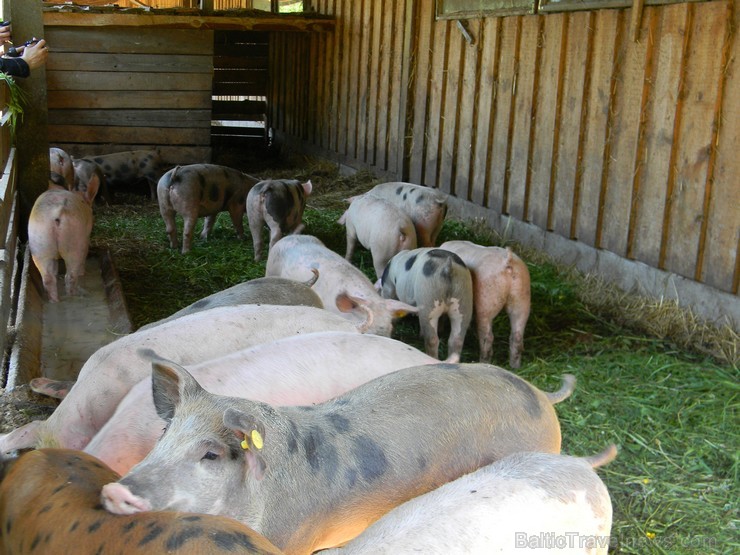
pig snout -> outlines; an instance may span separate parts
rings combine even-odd
[[[101,501],[106,510],[115,514],[128,515],[151,510],[151,504],[147,500],[133,494],[128,487],[117,482],[113,482],[103,486],[101,494]]]

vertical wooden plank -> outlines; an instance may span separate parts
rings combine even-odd
[[[346,154],[352,158],[357,158],[358,110],[358,97],[361,90],[358,86],[363,71],[360,62],[360,46],[363,38],[362,19],[362,14],[364,7],[364,0],[354,0],[351,12],[351,24],[350,43],[346,45],[350,52],[350,63],[347,69],[349,73],[347,87],[348,102],[347,109],[347,141]]]
[[[480,26],[478,44],[480,63],[480,69],[476,110],[476,120],[474,124],[476,129],[476,139],[473,143],[473,155],[470,200],[481,206],[486,206],[487,196],[487,187],[493,127],[495,112],[495,97],[498,55],[496,55],[498,50],[497,45],[500,38],[500,23],[503,18],[484,18]]]
[[[644,39],[654,52],[651,57],[653,61],[649,82],[652,83],[644,130],[644,152],[637,152],[643,163],[642,171],[636,174],[635,179],[639,181],[639,187],[633,201],[633,222],[630,231],[628,255],[653,266],[658,265],[663,227],[663,218],[657,216],[664,213],[667,182],[671,152],[676,142],[674,134],[675,109],[678,98],[682,59],[683,37],[685,31],[686,3],[659,10],[645,10],[644,19],[648,21],[647,33]],[[661,20],[657,26],[650,25],[658,16]]]
[[[607,171],[608,164],[609,118],[611,108],[613,71],[615,67],[616,45],[619,39],[618,31],[621,27],[619,21],[623,10],[597,10],[594,15],[594,40],[592,64],[587,70],[591,77],[588,104],[588,111],[584,133],[583,170],[577,210],[577,221],[575,227],[575,238],[588,245],[595,246],[596,241],[602,177]]]
[[[560,67],[562,36],[567,14],[550,14],[544,17],[544,31],[542,43],[542,51],[539,68],[539,88],[536,94],[538,106],[534,134],[534,148],[531,162],[532,168],[527,219],[539,227],[546,229],[550,198],[550,185],[553,163],[556,116],[557,112],[558,89],[561,78]]]
[[[335,16],[336,20],[335,37],[334,68],[333,91],[333,97],[331,117],[332,125],[332,138],[330,149],[336,153],[340,153],[340,129],[344,120],[342,114],[342,107],[344,87],[344,76],[347,74],[344,72],[345,60],[347,24],[345,20],[346,1],[342,0],[335,0]]]
[[[633,180],[636,168],[636,152],[641,112],[641,103],[645,72],[646,41],[640,42],[622,41],[621,50],[618,54],[622,59],[616,78],[616,86],[611,125],[610,161],[603,200],[603,219],[601,233],[601,243],[596,245],[624,257],[627,249],[627,236]],[[619,31],[626,37],[629,32],[628,25],[624,24]],[[625,21],[629,23],[629,18],[625,16]]]
[[[336,29],[333,33],[327,34],[325,39],[326,51],[322,54],[323,58],[324,74],[323,82],[319,85],[323,88],[323,96],[320,146],[329,150],[331,143],[332,118],[334,111],[333,96],[335,89],[335,84],[336,66],[335,61],[336,45]],[[334,0],[324,0],[322,13],[333,14],[335,10],[334,5]]]
[[[515,84],[515,66],[513,53],[518,49],[518,37],[519,17],[506,17],[501,20],[501,38],[498,51],[495,53],[498,58],[498,72],[495,87],[495,115],[493,123],[492,147],[490,152],[488,194],[486,205],[494,211],[505,213],[503,204],[505,183],[507,179],[509,144],[510,139],[509,132],[513,91]]]
[[[403,57],[405,10],[405,1],[397,1],[393,4],[393,21],[392,26],[393,34],[390,70],[390,104],[387,115],[386,164],[385,170],[396,173],[401,171],[398,154],[400,149],[399,142],[404,135],[399,135],[399,120],[401,112],[401,103],[402,96],[401,89],[407,85],[401,79],[403,66],[406,62]]]
[[[403,31],[403,40],[401,57],[403,61],[403,65],[401,69],[399,103],[399,117],[396,123],[398,140],[397,151],[397,170],[395,174],[395,180],[408,181],[410,153],[412,143],[411,132],[413,124],[412,93],[414,85],[413,76],[413,46],[417,32],[418,4],[412,0],[405,0],[402,19]]]
[[[375,165],[378,157],[377,150],[378,146],[376,141],[378,120],[383,112],[383,108],[379,104],[379,93],[382,44],[383,40],[382,27],[383,14],[384,10],[383,2],[377,1],[372,3],[372,20],[371,24],[374,30],[373,35],[373,41],[371,49],[371,60],[369,60],[369,65],[371,73],[368,95],[369,101],[369,114],[366,133],[366,148],[367,150],[366,159],[369,164]]]
[[[455,168],[456,151],[458,144],[458,136],[461,78],[461,68],[464,63],[464,47],[465,41],[455,25],[450,23],[450,33],[448,37],[448,49],[447,62],[445,66],[445,93],[443,99],[443,118],[441,128],[441,137],[439,167],[439,176],[438,187],[445,192],[456,195],[453,187]]]
[[[468,200],[472,197],[472,185],[471,180],[473,152],[474,145],[477,141],[477,132],[475,115],[478,103],[480,60],[480,51],[477,45],[482,30],[482,19],[468,20],[468,29],[477,44],[470,44],[466,41],[462,41],[462,48],[465,55],[461,87],[456,159],[453,189],[456,196]]]
[[[584,107],[584,84],[586,80],[585,69],[588,56],[589,37],[592,32],[589,28],[590,13],[586,12],[575,12],[568,15],[568,31],[564,58],[565,62],[558,137],[559,143],[552,202],[551,226],[555,232],[564,237],[570,236],[576,186],[576,173],[579,166],[578,154],[581,135],[582,111]]]
[[[530,149],[532,145],[531,135],[536,112],[534,100],[538,55],[542,49],[537,48],[542,18],[537,16],[523,16],[519,18],[521,23],[521,32],[517,54],[516,89],[512,119],[511,150],[509,158],[508,184],[506,198],[506,212],[514,217],[525,220],[527,191],[529,186]]]
[[[720,18],[694,17],[696,4],[687,4],[687,35],[688,49],[681,98],[676,107],[682,111],[680,137],[677,143],[674,195],[670,204],[672,211],[666,246],[665,269],[690,278],[694,278],[702,225],[705,189],[707,185],[708,162],[711,151],[712,128],[709,124],[713,119],[719,83],[722,76],[721,56],[718,56],[717,43],[713,40],[701,40],[701,37],[722,37],[727,22]],[[740,192],[735,199],[740,202]]]
[[[715,3],[697,6],[697,16],[719,18],[727,23],[723,35],[722,64],[718,79],[722,86],[715,101],[715,112],[713,116],[713,128],[715,135],[712,145],[713,170],[708,179],[710,196],[705,201],[708,210],[704,218],[706,222],[706,234],[701,272],[698,278],[706,284],[738,295],[738,283],[740,279],[740,187],[737,180],[740,175],[740,124],[740,93],[740,55],[740,9],[730,1],[725,6]]]
[[[348,136],[350,113],[349,109],[351,98],[354,94],[350,90],[354,88],[354,83],[351,77],[352,63],[352,47],[353,37],[356,31],[353,14],[356,9],[356,2],[342,2],[343,8],[342,20],[343,22],[343,30],[342,41],[340,48],[342,59],[340,72],[341,78],[339,82],[340,91],[339,118],[339,125],[337,141],[337,153],[344,155],[348,155]]]
[[[419,22],[418,29],[413,40],[415,44],[412,64],[413,86],[413,111],[411,129],[411,141],[409,158],[409,174],[408,178],[410,182],[420,184],[425,182],[424,172],[426,164],[426,142],[427,132],[428,106],[430,95],[430,73],[432,52],[433,48],[434,9],[433,2],[420,3],[418,12]]]
[[[324,33],[311,33],[309,36],[310,47],[309,68],[310,73],[308,87],[308,92],[309,112],[307,124],[308,128],[308,139],[312,145],[318,144],[319,140],[319,129],[321,120],[320,111],[323,89],[319,86],[323,81],[323,74],[324,62],[323,58],[324,46]]]
[[[445,20],[434,21],[433,32],[434,34],[432,56],[430,68],[428,111],[428,121],[426,129],[426,160],[423,184],[435,188],[438,184],[438,166],[439,152],[441,141],[443,97],[446,82],[444,72],[447,50],[449,21]]]
[[[372,55],[371,50],[371,43],[374,29],[372,25],[372,2],[363,1],[362,5],[361,16],[362,41],[361,42],[358,66],[359,75],[358,100],[356,142],[357,140],[356,158],[363,162],[367,162],[367,138],[369,103],[369,84],[371,80],[371,75],[370,71]]]
[[[379,110],[375,140],[377,153],[376,166],[383,171],[387,164],[387,142],[388,125],[387,112],[390,101],[390,79],[391,71],[390,66],[392,62],[391,51],[393,28],[393,9],[388,6],[388,0],[383,0],[384,6],[381,29],[381,65],[378,95],[378,104]]]

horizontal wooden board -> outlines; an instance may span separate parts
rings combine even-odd
[[[211,128],[211,133],[212,137],[219,136],[232,136],[255,137],[261,137],[265,135],[265,129],[261,127],[238,127],[216,126]]]
[[[132,90],[99,92],[101,91],[73,90],[49,90],[48,95],[48,110],[69,108],[68,109],[82,108],[97,109],[105,108],[114,109],[141,108],[139,109],[209,109],[211,105],[211,97],[210,90],[206,91],[146,91]]]
[[[257,58],[267,58],[269,54],[269,46],[267,43],[263,44],[236,44],[231,43],[227,44],[214,44],[214,57],[234,57]]]
[[[236,82],[257,83],[261,83],[266,86],[268,78],[268,72],[264,70],[226,69],[218,69],[214,72],[213,81],[217,83]]]
[[[257,101],[245,100],[243,101],[213,101],[212,108],[212,114],[215,119],[219,118],[226,119],[230,118],[234,119],[245,116],[262,115],[266,114],[268,104],[264,101]]]
[[[155,54],[144,56],[136,54],[127,54],[113,53],[109,54],[89,53],[62,53],[51,51],[48,60],[48,67],[58,71],[130,72],[155,73],[210,73],[213,68],[213,60],[211,56],[195,55],[177,55]]]
[[[100,126],[60,125],[48,125],[49,142],[62,141],[68,141],[72,138],[79,142],[94,143],[164,144],[175,145],[210,145],[210,127],[202,129],[162,128],[152,127],[122,127]]]
[[[211,115],[209,110],[80,110],[51,110],[48,119],[50,125],[89,125],[94,126],[99,125],[142,127],[149,127],[153,126],[164,127],[193,128],[210,127]]]
[[[267,92],[267,83],[213,83],[213,96],[266,96]]]
[[[148,29],[142,28],[133,33],[130,28],[122,27],[118,28],[112,27],[101,28],[92,26],[78,27],[61,27],[45,26],[45,36],[52,52],[70,52],[109,53],[149,55],[161,54],[172,55],[211,55],[213,51],[213,34],[209,32],[199,32],[187,30]]]
[[[192,74],[166,73],[158,74],[156,79],[148,74],[81,71],[65,71],[47,70],[47,87],[50,91],[57,90],[108,91],[131,90],[162,90],[166,91],[211,90],[211,74]]]
[[[233,68],[250,69],[268,71],[268,57],[247,57],[235,56],[231,56],[214,56],[213,61],[213,67],[217,69],[226,68]]]

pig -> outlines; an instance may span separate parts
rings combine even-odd
[[[346,227],[347,243],[345,259],[351,262],[357,240],[366,248],[371,251],[376,276],[379,280],[386,265],[393,256],[402,250],[411,250],[417,248],[416,231],[410,217],[400,208],[388,201],[369,195],[363,195],[353,200],[338,222]]]
[[[61,148],[53,147],[49,148],[50,162],[50,172],[55,173],[62,176],[64,180],[64,187],[69,190],[72,190],[75,179],[75,175],[72,160],[69,154]]]
[[[178,510],[227,515],[253,528],[289,554],[304,555],[349,541],[395,506],[518,450],[559,453],[561,440],[558,420],[552,402],[570,394],[568,385],[551,397],[510,372],[487,364],[435,364],[410,367],[381,376],[327,402],[310,406],[288,407],[208,393],[182,366],[156,362],[152,363],[153,397],[158,414],[169,423],[154,449],[122,479],[104,486],[100,498],[109,511],[127,515],[148,510]]]
[[[447,314],[450,324],[450,333],[448,341],[447,362],[459,362],[465,338],[473,314],[473,290],[471,273],[459,256],[449,251],[435,248],[420,248],[410,251],[402,251],[393,257],[385,269],[380,281],[381,293],[384,298],[395,298],[417,307],[421,334],[427,354],[438,358],[439,346],[438,328],[440,316]]]
[[[211,393],[241,397],[276,405],[307,405],[325,401],[384,374],[406,367],[436,363],[435,359],[404,343],[386,337],[338,331],[329,331],[304,334],[280,339],[186,367],[201,386]],[[120,474],[128,472],[133,465],[141,461],[154,446],[167,423],[157,415],[152,398],[152,383],[150,377],[136,384],[119,404],[115,412],[84,450],[104,461]]]
[[[473,280],[474,311],[479,341],[481,362],[491,362],[493,346],[492,320],[505,308],[510,322],[509,353],[509,364],[511,368],[520,368],[524,344],[524,332],[529,315],[531,302],[530,275],[526,265],[510,248],[480,246],[469,241],[454,240],[443,243],[440,248],[456,253],[465,263],[471,272]]]
[[[313,278],[305,283],[283,278],[271,277],[258,278],[241,283],[201,299],[163,319],[140,327],[139,330],[147,329],[178,318],[185,315],[220,306],[233,306],[243,304],[300,305],[324,308],[321,298],[310,288],[319,276],[317,271]]]
[[[244,239],[243,219],[246,211],[246,195],[259,180],[238,170],[226,166],[210,164],[192,164],[173,168],[165,173],[158,182],[157,189],[160,213],[164,221],[171,248],[178,249],[177,230],[175,219],[176,214],[180,214],[184,221],[182,255],[190,251],[196,222],[199,217],[206,217],[201,234],[201,240],[206,240],[220,212],[228,211],[239,239]]]
[[[543,538],[566,542],[561,545],[553,542],[552,551],[587,555],[607,554],[612,520],[612,507],[608,490],[593,468],[606,464],[616,457],[616,447],[612,444],[602,454],[583,458],[548,453],[528,452],[514,453],[409,501],[392,510],[365,530],[362,534],[341,548],[325,550],[321,555],[386,555],[402,553],[464,553],[468,555],[488,555],[492,553],[516,553],[518,549],[532,548],[531,541]],[[547,546],[537,543],[545,551]]]
[[[153,328],[124,336],[102,347],[90,356],[81,369],[76,382],[49,418],[44,421],[34,421],[0,436],[0,453],[28,447],[54,447],[83,449],[114,412],[117,405],[130,389],[150,373],[150,359],[141,348],[156,348],[159,355],[183,364],[193,364],[261,343],[296,334],[330,330],[358,332],[357,327],[347,320],[325,310],[312,307],[265,305],[242,305],[231,307],[219,307],[189,315]]]
[[[66,184],[65,178],[61,175],[51,170],[49,179],[48,188],[50,190],[68,190]]]
[[[18,458],[8,460],[3,463],[4,476],[0,486],[0,543],[4,548],[2,552],[18,555],[69,553],[77,555],[162,555],[175,552],[180,555],[277,554],[283,553],[265,538],[244,525],[228,517],[174,512],[150,512],[127,516],[112,515],[100,506],[100,490],[106,484],[118,478],[117,474],[93,457],[79,451],[62,449],[43,449],[25,453]]]
[[[140,150],[126,151],[96,156],[84,157],[95,162],[103,172],[108,187],[128,187],[144,179],[149,185],[151,200],[156,198],[157,183],[162,173],[161,169],[162,163],[160,151],[156,149],[144,149]]]
[[[375,289],[372,282],[357,268],[338,254],[328,248],[316,237],[308,235],[291,235],[283,238],[270,249],[266,266],[266,275],[298,280],[308,279],[312,270],[319,270],[319,278],[313,288],[320,297],[326,309],[341,314],[354,323],[367,320],[367,312],[371,315],[367,332],[388,337],[392,334],[393,320],[417,312],[416,308],[406,303],[391,299],[383,299]]]
[[[376,185],[366,193],[389,201],[400,207],[410,216],[416,228],[418,247],[435,247],[437,239],[447,213],[447,195],[441,191],[424,186],[403,182],[389,182]]]
[[[57,279],[59,258],[63,259],[65,264],[65,288],[67,296],[73,296],[79,293],[78,280],[84,274],[93,222],[92,206],[81,195],[67,190],[56,189],[44,191],[35,201],[30,214],[28,224],[28,244],[32,259],[40,274],[44,288],[51,303],[59,302]]]
[[[253,241],[254,255],[254,261],[260,261],[262,257],[262,229],[266,224],[270,231],[269,249],[284,235],[299,234],[305,229],[302,220],[306,199],[312,193],[312,184],[310,180],[303,183],[297,180],[279,179],[260,181],[249,191],[246,202],[249,225]]]
[[[74,168],[75,176],[73,189],[85,195],[91,194],[96,198],[102,198],[104,202],[110,204],[112,199],[111,199],[105,176],[100,168],[94,161],[84,158],[73,158],[72,163]]]

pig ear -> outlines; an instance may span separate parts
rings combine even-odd
[[[162,361],[152,361],[152,387],[154,404],[158,415],[166,421],[170,421],[174,415],[175,409],[180,403],[183,396],[190,396],[195,395],[202,389],[195,379],[182,367],[172,362]]]
[[[233,408],[229,408],[224,412],[223,421],[225,426],[234,432],[245,455],[245,459],[257,480],[263,479],[267,466],[261,453],[264,445],[265,431],[264,424],[254,416],[245,412]]]
[[[419,308],[397,300],[387,299],[385,301],[386,306],[391,313],[393,318],[401,318],[409,314],[414,314],[418,313]]]
[[[302,186],[304,190],[304,191],[307,196],[311,194],[313,185],[312,184],[310,180],[306,181],[308,182],[302,183]]]
[[[86,186],[86,190],[84,194],[84,198],[88,204],[92,205],[100,187],[100,179],[98,173],[93,172],[89,181]]]

